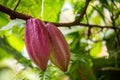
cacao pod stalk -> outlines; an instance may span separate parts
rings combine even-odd
[[[40,20],[35,18],[30,18],[32,19],[28,19],[26,23],[25,38],[25,43],[27,51],[32,61],[43,70],[46,70],[47,65],[50,55],[50,42],[49,38],[48,33],[45,27],[45,23],[41,21]]]
[[[47,23],[46,27],[47,29],[49,34],[52,47],[52,52],[51,50],[50,58],[52,63],[63,71],[65,71],[63,72],[67,71],[68,66],[70,58],[70,53],[68,45],[65,39],[65,38],[61,32],[56,26],[51,23]]]

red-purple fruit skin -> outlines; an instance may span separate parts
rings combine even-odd
[[[51,53],[50,58],[53,64],[55,65],[63,71],[65,72],[65,70],[66,72],[69,64],[70,57],[70,53],[68,45],[65,39],[65,38],[61,32],[56,26],[51,23],[47,23],[46,27],[47,29],[49,34],[52,47],[52,49]]]
[[[25,43],[27,51],[30,57],[35,64],[40,67],[43,71],[46,70],[47,64],[50,57],[50,42],[49,38],[48,33],[45,27],[45,23],[41,21],[40,20],[35,18],[30,18],[32,19],[28,19],[26,23],[25,36]]]

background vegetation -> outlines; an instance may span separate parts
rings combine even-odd
[[[0,80],[120,80],[120,75],[119,77],[120,71],[120,0],[0,0]],[[33,17],[38,18],[46,22],[51,22],[55,24],[62,32],[64,34],[67,41],[69,45],[71,57],[71,62],[70,60],[69,68],[67,72],[63,72],[56,67],[49,61],[47,70],[44,72],[40,70],[37,66],[32,63],[27,54],[24,43],[24,31],[26,23],[26,19],[31,18],[29,17]]]

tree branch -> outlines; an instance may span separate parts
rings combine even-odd
[[[13,10],[14,12],[16,10],[21,0],[18,0],[17,4],[16,5]],[[11,16],[10,17],[11,19],[15,19],[15,17]]]
[[[1,5],[0,6],[0,11],[5,13],[15,18],[23,19],[26,20],[30,18],[31,18],[31,16],[20,13],[14,11],[8,8]]]
[[[60,23],[50,22],[57,26],[63,27],[68,26],[66,27],[81,25],[79,26],[89,27],[93,28],[92,27],[102,28],[106,28],[115,29],[119,29],[120,30],[119,28],[111,26],[103,26],[90,24],[80,23],[73,22],[67,23]],[[45,22],[47,23],[46,20]]]
[[[116,28],[114,29],[119,29],[119,28],[111,26],[105,26],[95,25],[82,23],[78,22],[77,24],[74,20],[74,22],[64,23],[62,23],[50,22],[57,26],[60,27],[58,26],[63,27],[69,27],[79,25],[79,26],[90,27],[104,28],[108,28],[112,29]],[[19,13],[8,8],[1,5],[0,6],[0,11],[5,13],[15,18],[17,18],[25,20],[32,18],[33,17],[25,14]],[[45,21],[43,21],[47,23],[49,22]]]
[[[85,7],[84,6],[83,10],[78,19],[77,19],[73,22],[79,23],[82,19],[86,13],[87,9],[88,6],[91,0],[86,0]]]

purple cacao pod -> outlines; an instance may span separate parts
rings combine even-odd
[[[56,26],[51,23],[47,23],[46,27],[48,31],[49,34],[52,47],[52,51],[50,57],[51,60],[53,64],[59,68],[63,71],[65,71],[63,72],[67,71],[68,66],[70,58],[70,53],[68,45],[65,39],[65,38],[61,32]]]
[[[25,43],[27,51],[32,61],[43,70],[46,70],[47,64],[50,57],[50,42],[48,34],[48,31],[46,30],[45,23],[41,21],[40,20],[35,18],[30,18],[32,19],[28,19],[26,23],[25,38]]]

